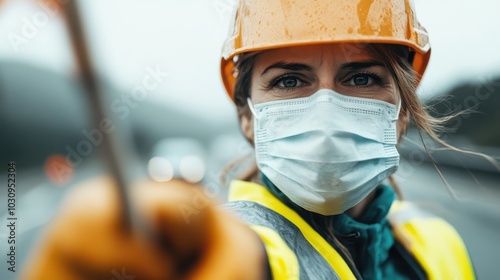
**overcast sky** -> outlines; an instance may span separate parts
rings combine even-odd
[[[190,108],[218,120],[234,117],[230,101],[225,95],[219,76],[220,47],[228,31],[230,8],[235,5],[235,0],[85,0],[83,7],[96,63],[100,72],[125,91],[141,83],[148,67],[159,67],[162,71],[169,72],[169,77],[148,97],[152,100],[186,109]],[[500,75],[500,1],[492,0],[414,0],[419,18],[430,34],[432,50],[430,65],[420,88],[420,95],[427,96],[441,92],[457,82],[469,79],[490,79],[492,75]],[[0,12],[0,59],[16,59],[47,67],[59,72],[66,73],[74,70],[62,23],[57,14],[41,8],[37,1],[23,0],[7,0]],[[35,30],[27,37],[22,34],[30,23],[35,25]],[[15,34],[23,37],[22,43],[12,44]]]

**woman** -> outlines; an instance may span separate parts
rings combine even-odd
[[[427,34],[416,19],[414,9],[410,0],[374,1],[324,0],[279,1],[241,0],[236,15],[233,30],[225,44],[221,64],[222,76],[227,92],[236,105],[243,134],[255,147],[257,168],[232,183],[227,210],[234,212],[249,226],[244,225],[210,205],[200,194],[200,190],[180,181],[170,181],[167,188],[157,183],[144,183],[132,193],[141,228],[123,229],[119,201],[109,178],[91,181],[73,191],[25,267],[22,279],[332,279],[474,279],[473,269],[462,241],[453,228],[444,221],[396,199],[397,188],[390,176],[396,172],[399,162],[396,146],[409,121],[438,141],[434,132],[441,122],[430,117],[418,101],[416,87],[425,70],[430,54]]]
[[[439,142],[434,132],[440,123],[425,112],[416,95],[416,89],[430,56],[430,48],[426,31],[417,21],[411,1],[332,1],[240,1],[232,31],[224,46],[221,67],[225,88],[236,106],[243,135],[254,145],[258,169],[241,180],[232,182],[228,207],[259,234],[265,246],[273,279],[474,279],[473,270],[463,243],[453,228],[443,221],[396,199],[397,187],[390,177],[397,169],[399,161],[396,144],[404,133],[410,119],[422,130]]]

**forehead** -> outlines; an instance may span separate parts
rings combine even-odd
[[[338,65],[354,61],[367,60],[376,60],[379,58],[367,44],[341,43],[343,44],[331,44],[311,45],[290,47],[274,49],[261,52],[256,59],[256,66],[264,67],[279,61],[306,63],[312,66],[318,66],[325,62],[330,62]]]

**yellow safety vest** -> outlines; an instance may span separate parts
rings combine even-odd
[[[278,279],[356,279],[352,271],[339,253],[299,215],[275,197],[264,187],[258,184],[242,181],[234,181],[231,186],[229,197],[229,203],[224,207],[236,214],[254,230],[261,238],[265,246],[273,278]],[[453,227],[441,219],[424,212],[407,202],[395,201],[391,207],[388,218],[393,228],[393,233],[395,237],[419,263],[430,279],[475,279],[473,269],[466,249],[460,237]]]

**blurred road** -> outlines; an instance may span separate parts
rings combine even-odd
[[[474,172],[470,173],[466,170],[449,167],[441,167],[441,170],[456,194],[458,201],[454,200],[431,165],[425,164],[413,165],[403,160],[400,170],[400,174],[396,177],[402,188],[405,199],[413,201],[425,209],[443,217],[453,224],[463,237],[470,251],[476,270],[479,279],[498,279],[497,269],[500,246],[498,239],[500,231],[500,174]],[[58,187],[51,185],[39,170],[18,170],[18,207],[16,212],[18,219],[17,244],[17,267],[22,269],[26,256],[41,233],[44,225],[53,217],[64,194],[72,186]],[[7,271],[6,254],[6,200],[6,189],[2,187],[0,191],[0,251],[1,255],[0,278],[4,280],[16,279],[18,274]],[[79,167],[75,175],[73,183],[101,173],[102,167],[90,161]],[[3,172],[0,176],[0,182],[6,182],[6,177]]]

